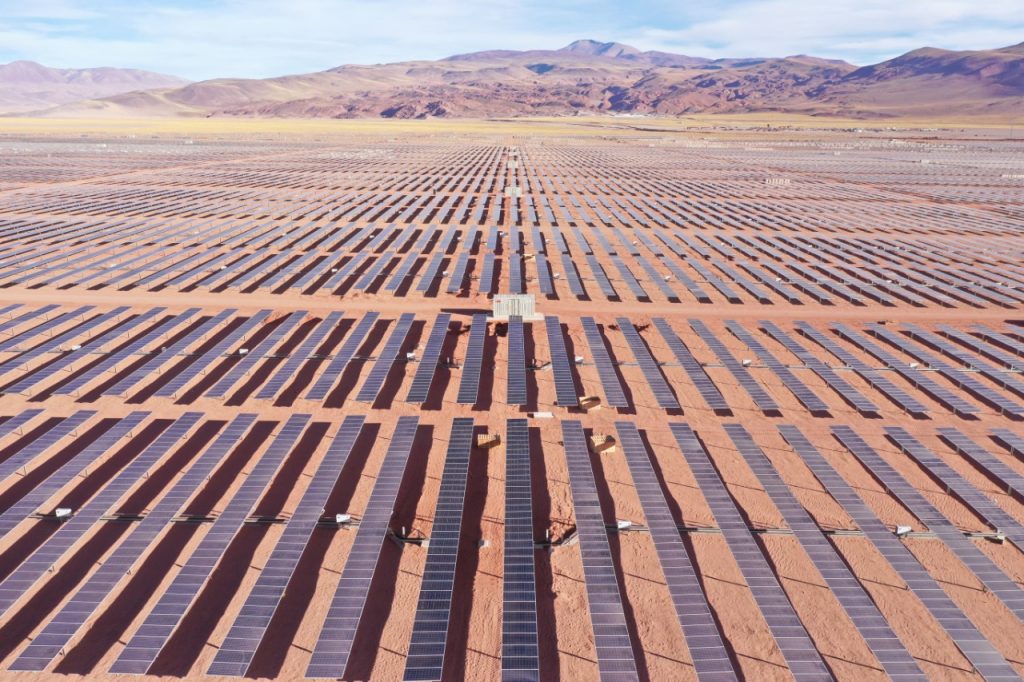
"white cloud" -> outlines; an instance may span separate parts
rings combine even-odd
[[[683,4],[673,0],[651,0],[624,3],[613,0],[429,0],[213,0],[30,0],[0,0],[0,59],[26,58],[57,66],[132,66],[197,78],[224,76],[262,77],[319,70],[346,63],[370,63],[444,57],[454,53],[497,48],[555,48],[582,37],[623,41],[644,49],[658,49],[704,56],[779,56],[802,52],[868,63],[928,44],[955,49],[995,47],[1024,40],[1024,0],[1004,0],[983,4],[968,0],[743,0]]]

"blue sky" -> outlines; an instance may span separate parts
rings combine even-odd
[[[434,58],[483,49],[557,48],[577,38],[615,40],[639,47],[707,57],[778,56],[805,53],[867,65],[924,45],[958,49],[982,49],[1024,42],[1024,0],[705,0],[698,2],[659,0],[359,0],[208,0],[0,0],[0,62],[26,58],[57,67],[116,66],[148,69],[195,79],[218,77],[263,77],[320,70],[347,63],[371,63]]]

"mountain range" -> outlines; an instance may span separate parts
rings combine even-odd
[[[1024,44],[991,50],[963,51],[923,48],[877,64],[859,67],[843,61],[800,55],[786,57],[709,59],[654,51],[642,51],[622,43],[580,40],[558,50],[495,50],[457,55],[440,60],[371,65],[345,65],[320,72],[263,79],[229,79],[151,84],[165,75],[110,69],[123,75],[102,85],[126,84],[134,77],[140,85],[115,94],[104,92],[70,97],[44,113],[57,116],[111,115],[367,118],[488,117],[598,113],[675,115],[697,113],[785,112],[857,117],[977,115],[1006,118],[1024,113]],[[5,66],[0,68],[0,86],[6,83]]]
[[[60,69],[47,67],[32,61],[16,61],[0,65],[0,112],[31,111],[86,99],[94,99],[133,91],[180,87],[190,82],[184,79],[141,70],[113,68]]]

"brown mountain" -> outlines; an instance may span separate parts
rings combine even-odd
[[[781,58],[709,59],[659,52],[645,52],[624,44],[581,40],[557,50],[496,50],[458,55],[436,61],[417,61],[378,65],[345,65],[322,72],[265,79],[215,79],[173,88],[123,94],[57,108],[52,115],[119,114],[309,117],[394,117],[398,118],[563,115],[582,113],[650,113],[669,115],[703,112],[785,111],[870,117],[906,114],[1007,114],[1020,110],[1024,89],[1024,46],[987,51],[955,52],[925,48],[876,65],[859,68],[846,62],[800,55]]]
[[[140,70],[103,67],[82,69],[64,69],[50,68],[31,61],[17,61],[0,65],[0,112],[30,111],[85,99],[94,99],[139,90],[179,87],[190,82],[184,79]]]

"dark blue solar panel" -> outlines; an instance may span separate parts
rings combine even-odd
[[[564,420],[561,426],[574,512],[597,656],[598,667],[603,676],[614,674],[614,679],[638,679],[632,647],[618,586],[616,571],[609,544],[598,495],[587,442],[581,423],[575,420]]]
[[[455,418],[453,422],[445,460],[422,580],[404,673],[404,680],[442,680],[442,674],[460,538],[466,484],[473,441],[474,420],[470,418]]]
[[[382,545],[388,532],[395,503],[418,427],[418,417],[402,415],[399,419],[354,540],[306,671],[306,678],[338,678],[344,675]]]
[[[451,317],[450,313],[441,313],[436,317],[411,385],[405,402],[421,403],[426,401],[433,381],[447,334]]]
[[[306,414],[293,414],[246,477],[237,491],[209,529],[199,545],[182,567],[157,603],[129,641],[109,670],[113,674],[145,674],[156,659],[216,567],[235,536],[304,430],[311,417]]]
[[[504,543],[503,605],[502,610],[502,678],[504,682],[539,681],[539,652],[537,628],[536,580],[535,569],[531,475],[532,466],[527,419],[508,419],[506,429]]]
[[[262,640],[300,560],[305,547],[324,511],[324,507],[341,473],[364,424],[365,416],[351,415],[345,418],[324,456],[269,558],[264,565],[260,575],[241,608],[207,672],[208,675],[244,676]]]
[[[812,680],[818,682],[832,678],[830,672],[824,663],[766,558],[719,475],[696,435],[685,423],[671,423],[670,428],[732,553],[773,636],[794,677],[798,680]]]
[[[851,428],[845,424],[832,427],[833,435],[916,517],[938,536],[969,569],[973,571],[977,578],[1020,619],[1024,619],[1024,592],[1013,580],[1003,572],[951,522],[920,493],[914,488]],[[887,429],[887,433],[896,434],[905,450],[914,447],[906,433]]]
[[[631,321],[624,317],[618,317],[616,321],[646,379],[659,406],[665,409],[680,409],[680,405],[657,363]]]
[[[242,414],[235,418],[211,446],[206,450],[138,524],[134,525],[121,543],[65,605],[46,625],[13,663],[10,669],[40,671],[56,658],[126,576],[158,535],[165,531],[170,520],[208,479],[211,472],[238,443],[256,419],[255,414]]]
[[[737,678],[721,633],[709,606],[703,589],[692,563],[651,462],[649,454],[634,422],[618,421],[616,427],[623,453],[629,467],[643,511],[690,654],[698,680],[733,680]]]
[[[458,404],[475,404],[478,399],[483,361],[484,344],[487,332],[487,316],[483,314],[475,314],[473,318],[470,331],[468,347],[462,369],[462,374],[457,399]]]
[[[404,313],[397,322],[395,327],[356,397],[358,401],[371,403],[375,401],[404,344],[409,331],[415,319],[415,313]]]
[[[843,508],[947,633],[965,656],[986,679],[1013,679],[1016,675],[1013,669],[949,597],[900,540],[889,530],[801,432],[795,426],[784,425],[779,427],[780,432],[831,495]]]
[[[839,602],[891,679],[898,680],[927,680],[925,675],[889,626],[873,601],[839,554],[804,508],[744,427],[739,424],[725,424],[724,429],[744,459],[758,478],[769,496]]]

